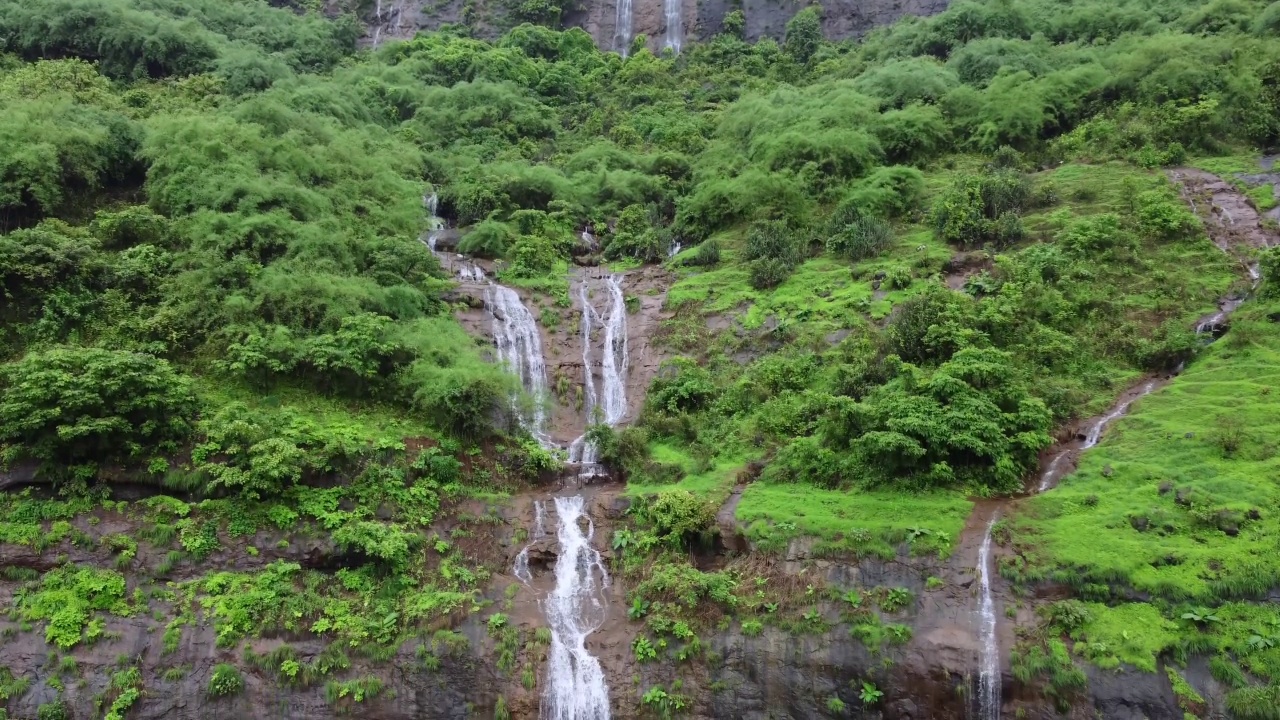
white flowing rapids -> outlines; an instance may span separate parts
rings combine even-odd
[[[981,633],[980,638],[982,643],[979,682],[978,705],[980,720],[999,720],[1001,712],[999,649],[996,628],[996,615],[990,587],[990,576],[992,529],[999,514],[993,516],[987,526],[979,552],[978,571],[981,594],[980,616],[981,622]]]
[[[614,37],[613,42],[614,50],[620,53],[623,58],[627,57],[632,37],[632,0],[618,0]]]
[[[558,529],[559,554],[555,567],[555,587],[543,604],[552,635],[548,664],[548,679],[540,715],[543,720],[607,720],[610,716],[607,687],[599,661],[588,652],[585,646],[586,637],[605,621],[603,590],[609,586],[609,577],[598,552],[590,545],[595,527],[588,516],[585,534],[578,521],[583,517],[584,500],[582,496],[555,498],[556,511],[559,518]]]
[[[490,281],[482,269],[460,254],[455,264],[436,247],[438,238],[446,223],[438,215],[438,195],[433,193],[423,197],[423,203],[428,215],[428,233],[422,241],[447,269],[452,264],[456,276],[460,281],[484,285],[483,303],[492,320],[493,333],[499,361],[521,380],[522,387],[533,397],[533,409],[527,413],[520,413],[521,422],[545,448],[552,444],[545,430],[546,418],[544,403],[547,396],[546,370],[539,331],[534,317],[514,290]]]
[[[535,513],[535,522],[533,531],[529,537],[529,541],[517,555],[514,562],[513,573],[520,581],[526,584],[533,580],[528,565],[528,558],[529,550],[534,543],[545,535],[544,521],[545,516],[544,503],[537,499],[534,503]]]
[[[511,372],[519,377],[523,386],[535,401],[531,412],[521,415],[522,423],[544,446],[550,442],[545,433],[545,411],[542,405],[547,389],[545,365],[538,328],[533,316],[514,290],[495,283],[489,283],[484,290],[483,302],[493,319],[493,332],[499,359]]]
[[[606,281],[609,297],[608,308],[603,316],[592,304],[585,281],[579,288],[579,299],[582,306],[581,337],[583,352],[585,405],[587,425],[601,423],[612,427],[620,423],[627,411],[625,379],[629,368],[629,359],[625,302],[619,276],[610,276]],[[569,461],[580,466],[580,475],[590,475],[597,469],[598,449],[584,435],[574,440],[569,447]],[[591,338],[593,327],[603,327],[604,335],[599,367],[602,385],[597,392],[594,376],[596,366],[592,361]]]
[[[664,48],[670,49],[676,54],[680,53],[684,33],[682,13],[682,0],[664,0],[664,12],[666,25],[664,39]]]

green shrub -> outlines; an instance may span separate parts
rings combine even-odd
[[[49,703],[42,703],[37,709],[37,720],[71,720],[72,716],[65,702],[60,699]]]
[[[828,251],[856,261],[873,257],[879,254],[892,242],[893,236],[892,229],[887,222],[875,217],[860,217],[846,226],[838,234],[828,237],[826,245]]]
[[[167,362],[145,354],[89,348],[65,347],[29,354],[17,362],[0,367],[0,441],[10,442],[32,457],[69,463],[135,456],[158,446],[173,448],[175,443],[189,436],[197,406],[189,381]]]
[[[224,663],[219,663],[214,668],[207,687],[207,694],[211,697],[223,697],[241,694],[244,689],[244,681],[239,671],[235,666]]]
[[[721,257],[721,249],[718,241],[714,239],[708,239],[699,244],[697,251],[691,259],[685,260],[685,264],[690,264],[702,267],[713,267],[719,264]]]

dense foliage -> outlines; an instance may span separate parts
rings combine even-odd
[[[166,650],[200,611],[224,649],[261,634],[322,636],[333,644],[304,658],[286,643],[266,655],[244,654],[256,677],[304,688],[353,669],[348,651],[387,661],[409,640],[428,670],[468,641],[442,626],[482,607],[493,566],[494,495],[557,466],[509,412],[518,383],[482,354],[454,317],[452,284],[424,240],[429,195],[467,253],[496,261],[496,276],[565,305],[569,263],[664,264],[672,277],[659,344],[669,353],[633,429],[591,428],[604,461],[624,471],[641,495],[614,541],[618,562],[636,579],[632,613],[648,630],[631,648],[641,663],[669,646],[684,660],[700,652],[698,608],[748,613],[744,635],[775,621],[816,633],[826,623],[815,609],[733,571],[700,572],[684,560],[706,540],[719,504],[740,484],[737,516],[759,548],[779,548],[801,533],[820,536],[817,552],[947,552],[969,506],[964,496],[1016,493],[1061,424],[1100,410],[1140,374],[1173,370],[1203,351],[1191,324],[1230,290],[1238,269],[1214,246],[1162,170],[1185,163],[1220,163],[1239,183],[1257,151],[1280,140],[1280,4],[1257,0],[960,0],[933,18],[908,18],[848,43],[824,40],[819,7],[800,9],[779,41],[744,42],[744,13],[729,12],[721,34],[672,54],[602,52],[582,29],[553,30],[568,5],[538,0],[505,4],[520,23],[490,42],[467,24],[359,50],[355,15],[324,17],[313,0],[32,0],[0,6],[0,458],[7,469],[30,464],[59,483],[60,500],[0,495],[0,542],[41,549],[69,543],[101,551],[118,571],[61,562],[45,574],[16,572],[15,614],[64,651],[103,637],[106,616],[171,612]],[[1097,575],[1079,571],[1050,528],[1058,557],[1007,570],[1089,591],[1100,605],[1060,632],[1094,663],[1155,665],[1155,654],[1097,640],[1130,616],[1101,603],[1121,578],[1164,603],[1131,610],[1178,652],[1174,602],[1238,600],[1274,584],[1275,568],[1215,557],[1173,591],[1142,574],[1186,559],[1113,552]],[[1193,529],[1205,547],[1262,519],[1265,501],[1233,502],[1206,491],[1157,512],[1146,497],[1087,533]],[[1059,701],[1074,696],[1081,681],[1062,638],[1020,650],[1015,675],[1047,678]],[[487,624],[504,673],[540,657],[547,642],[492,613]],[[850,592],[854,636],[874,646],[907,642],[911,628],[883,621]],[[1259,678],[1280,679],[1274,653],[1217,635],[1215,649]],[[99,702],[118,718],[144,693],[138,669],[122,667]],[[383,690],[376,677],[333,677],[325,695],[343,708]],[[183,496],[115,504],[102,486],[124,477]],[[234,696],[247,688],[240,669],[225,663],[200,680],[212,697]],[[288,542],[295,530],[326,538],[325,558],[302,565]],[[1276,297],[1280,254],[1260,252],[1258,297]],[[1270,446],[1225,422],[1217,437],[1262,456]],[[1262,707],[1274,696],[1240,678],[1233,706]],[[126,598],[124,573],[144,564],[157,585]],[[213,559],[231,571],[171,577],[175,566]],[[107,516],[142,526],[138,537],[92,530]],[[680,708],[674,689],[650,688],[646,704]],[[1114,500],[1085,492],[1061,517]],[[893,613],[910,599],[884,590],[879,601]],[[485,503],[483,513],[456,509],[466,497]],[[1242,353],[1267,347],[1239,332]]]

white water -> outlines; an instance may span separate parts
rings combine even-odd
[[[546,371],[540,336],[535,319],[514,290],[490,281],[482,269],[462,255],[458,255],[456,264],[436,249],[437,240],[446,223],[438,215],[438,194],[423,195],[423,204],[428,214],[428,235],[422,241],[447,269],[451,266],[461,281],[485,285],[482,298],[484,306],[491,317],[494,337],[499,361],[519,378],[524,388],[534,399],[533,409],[528,413],[521,413],[521,422],[544,447],[550,445],[550,440],[545,431],[546,415],[543,404],[547,395]]]
[[[495,283],[489,283],[484,290],[483,302],[493,319],[492,327],[499,360],[514,374],[519,377],[523,386],[535,401],[531,412],[521,417],[523,425],[545,446],[549,442],[545,434],[545,412],[542,405],[547,389],[545,365],[538,328],[533,316],[514,290]]]
[[[682,244],[678,242],[674,242],[669,246],[667,254],[668,259],[673,258],[681,252],[682,248]]]
[[[1155,388],[1157,381],[1153,378],[1144,384],[1133,397],[1123,402],[1110,412],[1094,423],[1086,434],[1085,442],[1080,449],[1086,450],[1096,446],[1100,439],[1104,430],[1111,422],[1125,414],[1134,401],[1152,392]]]
[[[618,0],[614,37],[613,42],[614,50],[620,53],[623,58],[628,56],[632,35],[632,0]]]
[[[612,427],[621,422],[627,411],[625,379],[629,366],[625,301],[618,276],[611,276],[605,280],[610,299],[604,315],[592,305],[586,281],[579,286],[579,298],[582,308],[580,327],[583,352],[585,407],[587,424],[601,423]],[[580,475],[590,475],[595,471],[598,458],[598,448],[582,435],[570,444],[568,461],[580,465]],[[591,337],[594,327],[604,327],[603,347],[598,365],[602,383],[598,393],[594,378],[597,365],[592,358]]]
[[[1038,492],[1044,492],[1050,489],[1050,484],[1059,464],[1071,451],[1065,450],[1055,456],[1041,476]]]
[[[681,46],[684,33],[682,13],[682,0],[664,0],[664,12],[666,25],[664,41],[664,48],[670,49],[676,54],[681,53]]]
[[[526,584],[533,580],[528,565],[528,558],[529,550],[536,541],[540,539],[546,534],[544,524],[545,513],[543,501],[536,499],[534,503],[535,513],[535,522],[533,531],[529,537],[529,541],[517,555],[514,562],[513,573],[520,581]]]
[[[558,531],[559,553],[555,567],[555,587],[545,601],[544,608],[552,636],[548,662],[548,680],[540,715],[543,720],[606,720],[610,717],[607,688],[600,662],[586,650],[585,641],[588,635],[603,624],[605,617],[603,590],[609,586],[609,577],[598,552],[590,545],[595,527],[588,516],[587,532],[583,533],[579,522],[583,515],[584,500],[582,496],[555,498],[556,511],[559,518]]]
[[[1001,712],[999,653],[998,637],[996,631],[996,614],[990,588],[990,576],[992,529],[999,515],[994,513],[987,526],[979,552],[978,571],[981,594],[980,616],[981,622],[981,652],[978,703],[979,715],[980,720],[999,720]]]

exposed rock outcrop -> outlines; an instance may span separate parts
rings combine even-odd
[[[379,44],[388,40],[410,38],[420,30],[433,30],[445,24],[467,24],[481,38],[495,38],[517,23],[507,6],[497,0],[446,0],[440,3],[421,0],[381,0],[360,12],[367,29],[363,42],[368,45]],[[766,37],[781,40],[788,20],[806,5],[787,0],[684,0],[681,9],[684,38],[704,40],[722,31],[725,16],[740,8],[744,15],[744,38],[753,42]],[[843,39],[859,36],[874,28],[892,23],[905,16],[928,16],[945,10],[950,0],[832,0],[823,4],[823,30],[829,39]],[[561,16],[563,28],[580,27],[589,33],[602,50],[622,50],[615,41],[619,0],[586,0],[579,4],[571,4]],[[661,52],[667,27],[663,0],[631,0],[632,37],[645,34],[650,51]]]

